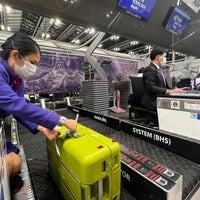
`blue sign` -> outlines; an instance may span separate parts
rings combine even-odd
[[[187,12],[180,7],[178,6],[174,7],[172,7],[174,8],[170,10],[168,14],[167,19],[165,26],[165,29],[176,34],[181,34],[190,20],[190,17]]]
[[[158,0],[119,0],[118,3],[118,7],[124,10],[125,10],[125,12],[133,15],[141,19],[148,20],[150,18],[153,8],[154,8],[157,1]]]

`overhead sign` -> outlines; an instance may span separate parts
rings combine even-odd
[[[147,20],[149,19],[157,1],[158,0],[150,0],[152,1],[146,0],[118,0],[118,7],[125,11],[126,13],[131,14],[141,19]]]
[[[172,6],[168,12],[166,17],[163,23],[165,30],[172,32],[178,35],[182,33],[184,30],[186,26],[189,22],[190,21],[190,17],[188,13],[185,10],[178,6]]]
[[[190,7],[194,12],[198,13],[198,12],[200,8],[200,0],[181,0]]]

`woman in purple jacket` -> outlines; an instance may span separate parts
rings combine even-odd
[[[6,40],[1,46],[2,47],[0,65],[0,118],[4,118],[11,114],[12,114],[17,121],[24,125],[28,130],[34,134],[40,131],[50,140],[56,139],[58,135],[58,131],[55,130],[56,125],[62,125],[66,126],[69,130],[75,131],[77,126],[76,120],[68,119],[55,113],[41,108],[25,101],[24,94],[24,84],[23,80],[34,74],[36,70],[38,64],[41,58],[41,54],[40,49],[37,43],[30,37],[22,33],[17,32]]]

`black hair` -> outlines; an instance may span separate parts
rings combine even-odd
[[[18,50],[21,56],[23,57],[30,54],[35,54],[39,53],[41,56],[41,52],[38,44],[30,37],[24,33],[18,32],[17,32],[11,36],[1,45],[2,49],[1,53],[0,54],[1,58],[7,61],[9,57],[12,50]]]
[[[165,49],[160,48],[157,48],[153,49],[150,55],[150,59],[153,60],[155,59],[157,55],[164,55],[162,54],[166,53]]]

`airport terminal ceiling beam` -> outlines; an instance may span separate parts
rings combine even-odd
[[[11,0],[2,0],[1,3],[3,3],[12,7],[16,9],[23,10],[47,17],[53,18],[57,17],[59,18],[64,22],[80,25],[91,26],[97,27],[104,30],[106,28],[110,21],[110,19],[106,17],[106,13],[104,11],[106,6],[107,6],[109,7],[105,9],[109,12],[113,9],[113,5],[112,2],[114,1],[116,5],[115,0],[109,0],[111,1],[103,0],[100,1],[96,0],[89,0],[79,1],[81,0],[75,1],[72,5],[71,1],[57,0],[33,0],[35,1],[19,0],[15,1]],[[100,10],[104,12],[99,12]],[[108,4],[112,5],[108,6]],[[104,20],[101,19],[103,18]]]
[[[136,18],[127,14],[122,13],[119,19],[111,27],[107,27],[113,19],[117,12],[120,12],[116,8],[117,4],[117,0],[91,0],[77,1],[72,5],[70,1],[46,0],[37,0],[33,1],[21,0],[2,0],[1,3],[3,2],[9,5],[14,8],[31,12],[44,16],[53,18],[58,17],[64,22],[85,26],[93,26],[100,31],[107,33],[113,33],[118,34],[131,39],[135,39],[154,45],[156,45],[184,53],[198,57],[200,57],[200,53],[199,49],[200,43],[200,32],[199,28],[200,20],[200,13],[196,13],[189,8],[184,4],[183,2],[181,6],[188,12],[191,17],[190,23],[186,27],[184,33],[179,36],[173,36],[162,27],[162,24],[166,16],[169,9],[172,5],[176,5],[177,0],[158,0],[150,18],[148,22],[143,21]],[[110,12],[111,11],[114,13],[108,18],[106,17],[106,13]]]
[[[85,54],[86,56],[87,61],[91,64],[92,67],[96,70],[99,75],[101,80],[105,80],[106,82],[107,78],[106,74],[105,72],[98,61],[93,55],[92,57],[92,54],[98,45],[101,41],[105,34],[106,33],[100,32],[99,32],[97,36],[88,48]]]

